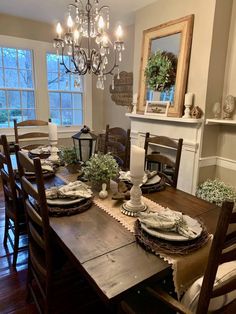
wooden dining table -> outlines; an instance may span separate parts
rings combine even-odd
[[[122,224],[113,218],[100,208],[94,204],[86,211],[76,215],[64,217],[50,217],[50,223],[51,229],[56,239],[67,254],[104,301],[110,304],[121,298],[123,294],[140,284],[146,283],[163,278],[171,273],[171,268],[169,264],[159,257],[146,251],[137,243],[134,235],[122,226]],[[168,186],[165,190],[158,192],[147,194],[145,196],[155,202],[165,207],[183,212],[183,213],[195,218],[200,218],[205,224],[209,232],[214,234],[220,209],[214,204],[209,203],[194,196]],[[56,176],[49,179],[45,179],[46,188],[55,185],[63,184],[63,179]]]

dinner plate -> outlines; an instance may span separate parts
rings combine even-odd
[[[175,232],[170,231],[166,231],[148,228],[147,228],[145,224],[141,223],[141,226],[144,231],[151,235],[156,237],[160,239],[171,241],[188,241],[193,240],[197,238],[201,235],[202,231],[202,228],[200,223],[195,219],[194,219],[187,215],[183,215],[184,218],[190,228],[196,233],[195,237],[190,239],[179,234]]]
[[[153,185],[159,183],[161,181],[161,177],[157,175],[155,175],[155,176],[147,180],[148,181],[144,184],[142,185],[144,186]]]
[[[70,199],[65,198],[63,199],[47,199],[47,203],[50,205],[62,205],[66,206],[69,205],[76,204],[84,200],[86,198],[82,198]]]

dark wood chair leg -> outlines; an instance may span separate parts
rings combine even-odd
[[[16,267],[18,253],[19,243],[19,230],[17,224],[15,224],[15,229],[14,242],[14,246],[13,251],[14,249],[13,258],[13,267]]]
[[[9,227],[9,219],[5,213],[5,223],[4,236],[4,240],[3,241],[5,247],[7,244],[8,233]]]

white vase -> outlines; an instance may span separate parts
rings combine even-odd
[[[221,111],[221,104],[219,102],[215,102],[217,103],[214,103],[212,110],[213,114],[214,114],[214,118],[219,119]]]

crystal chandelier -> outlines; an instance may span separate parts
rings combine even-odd
[[[108,36],[107,32],[109,29],[109,7],[105,5],[99,8],[99,0],[94,0],[93,6],[88,0],[86,4],[81,0],[75,0],[75,4],[68,4],[67,32],[63,32],[60,22],[56,26],[57,36],[54,40],[54,48],[56,48],[58,56],[61,53],[61,63],[65,68],[66,73],[74,74],[79,76],[84,75],[87,73],[93,73],[98,76],[96,88],[104,89],[104,82],[108,74],[112,75],[112,88],[114,88],[114,74],[117,74],[117,78],[119,79],[119,62],[121,62],[122,56],[122,50],[124,50],[124,43],[122,39],[123,32],[121,26],[119,25],[116,31],[116,39],[114,43],[111,42]],[[66,55],[70,57],[70,67],[66,62],[65,57]]]

